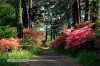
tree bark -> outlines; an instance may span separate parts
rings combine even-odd
[[[23,26],[26,28],[28,28],[28,11],[27,7],[28,5],[26,0],[22,0],[23,4],[23,13],[22,17],[23,21]]]
[[[32,28],[32,0],[29,0],[29,28]]]
[[[52,29],[52,36],[53,34],[52,38],[55,39],[55,31],[56,31],[53,27]]]
[[[51,42],[52,40],[53,35],[52,30],[52,23],[51,25]]]
[[[91,18],[91,22],[95,22],[97,18],[96,13],[96,1],[94,0],[91,2],[91,7],[92,5],[91,9],[91,13],[90,18]]]
[[[23,38],[23,30],[22,17],[22,13],[21,4],[21,0],[15,0],[16,6],[16,17],[17,29],[17,35],[19,38]]]
[[[72,11],[72,15],[73,19],[72,26],[74,26],[74,25],[79,23],[79,19],[78,12],[78,4],[77,0],[75,0],[74,4],[73,2]]]
[[[85,16],[84,21],[88,21],[89,9],[89,0],[85,0]]]
[[[47,41],[47,34],[48,36],[47,29],[47,24],[46,26],[46,30],[45,41]]]
[[[78,4],[79,16],[79,22],[81,22],[81,0],[78,0]]]

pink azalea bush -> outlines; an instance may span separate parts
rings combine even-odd
[[[30,29],[26,28],[25,27],[23,31],[25,39],[25,44],[24,42],[25,46],[30,45],[34,46],[33,45],[35,46],[38,45],[42,44],[40,43],[43,35],[43,32],[41,31]]]
[[[75,29],[79,29],[84,27],[91,28],[96,24],[94,23],[89,22],[91,21],[85,21],[87,22],[83,22],[75,25],[74,27]]]
[[[25,29],[24,27],[23,32],[25,35],[34,36],[43,36],[43,32],[42,31],[38,31],[26,28]]]
[[[54,40],[54,42],[53,47],[57,46],[61,46],[65,49],[69,49],[73,47],[75,47],[79,48],[81,46],[87,46],[88,43],[87,43],[89,40],[90,42],[93,37],[91,31],[92,30],[91,27],[95,24],[93,23],[89,23],[87,20],[86,22],[75,25],[75,28],[71,28],[71,29],[64,28],[63,33]]]
[[[73,30],[74,29],[64,29],[62,34],[59,36],[58,35],[54,42],[53,46],[63,46],[64,47],[66,43],[65,41],[67,36],[68,37],[70,35]]]
[[[8,38],[2,38],[0,41],[0,50],[7,49],[18,49],[18,48],[20,44],[18,40],[19,39],[12,38],[6,39]]]
[[[85,28],[83,29],[84,28],[80,29],[74,31],[67,37],[65,41],[66,41],[66,45],[65,48],[67,49],[75,46],[79,46],[81,45],[79,44],[86,45],[86,43],[88,40],[92,38],[92,34],[89,29],[90,28],[86,29]]]

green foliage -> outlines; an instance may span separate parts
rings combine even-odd
[[[12,66],[10,65],[14,66],[18,66],[24,63],[26,62],[7,62],[8,59],[16,59],[14,60],[19,59],[27,59],[27,60],[31,58],[32,56],[32,55],[29,51],[25,50],[14,50],[11,52],[3,52],[3,54],[0,58],[0,66]]]
[[[97,24],[96,29],[97,30],[93,30],[93,32],[95,36],[100,35],[100,20],[96,21]]]
[[[32,48],[28,50],[34,55],[38,55],[42,53],[43,51],[43,49],[42,48],[34,47],[30,47]]]
[[[92,52],[85,50],[84,52],[83,50],[79,52],[69,50],[63,51],[65,50],[61,50],[61,47],[54,47],[56,48],[52,48],[59,53],[64,55],[65,56],[73,58],[73,60],[74,60],[79,63],[83,66],[100,66],[100,53]]]
[[[9,4],[5,4],[7,3],[3,4],[0,4],[0,25],[6,25],[7,24],[6,20],[9,18],[12,18],[14,15],[14,8]]]
[[[100,66],[100,55],[97,55],[97,53],[89,52],[82,52],[77,56],[79,63],[80,63],[84,66]]]
[[[15,35],[10,27],[0,26],[0,39],[3,38],[8,38],[16,36]]]
[[[58,47],[54,47],[53,50],[61,54],[65,54],[65,53],[62,47],[60,46],[56,46]]]
[[[96,29],[92,31],[95,38],[95,50],[99,51],[100,49],[100,20],[96,21],[97,26],[96,24]]]
[[[40,54],[43,50],[44,49],[40,48],[33,47],[27,50],[14,50],[10,52],[0,51],[0,66],[18,66],[25,63],[33,57],[36,57],[34,56]],[[24,62],[20,61],[22,62],[7,62],[8,59],[13,59],[18,60],[16,59],[20,60],[18,59],[22,60],[20,59],[24,60],[25,58],[26,62],[22,61]]]
[[[29,59],[33,56],[32,55],[28,50],[13,50],[13,51],[9,53],[9,59]]]

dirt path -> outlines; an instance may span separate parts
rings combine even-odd
[[[68,58],[65,58],[52,50],[45,50],[44,53],[39,56],[38,55],[35,59],[28,61],[30,62],[23,66],[79,66],[79,65],[73,62]]]

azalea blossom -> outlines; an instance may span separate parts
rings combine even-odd
[[[8,38],[2,38],[0,41],[0,49],[7,49],[11,48],[14,49],[18,49],[18,48],[20,44],[18,40],[19,39],[12,38],[6,39]]]
[[[87,21],[76,25],[74,26],[77,28],[73,29],[75,28],[71,28],[69,29],[64,27],[63,32],[63,33],[54,40],[54,42],[53,46],[61,46],[65,48],[63,49],[68,49],[72,47],[75,47],[80,48],[80,44],[81,46],[85,46],[88,44],[86,42],[92,38],[91,27],[92,26],[95,24],[88,22],[90,21]]]

